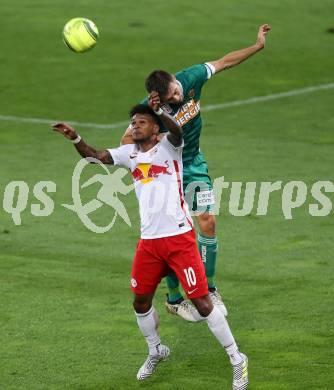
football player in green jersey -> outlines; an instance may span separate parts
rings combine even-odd
[[[264,48],[266,36],[270,29],[268,23],[259,27],[256,43],[251,46],[228,54],[217,60],[189,67],[173,75],[167,72],[160,70],[153,71],[147,78],[145,83],[148,93],[157,92],[164,110],[173,115],[183,130],[184,145],[183,154],[183,185],[185,198],[191,210],[195,216],[199,227],[198,244],[202,259],[205,265],[209,290],[212,301],[227,316],[227,311],[217,290],[214,278],[215,274],[217,251],[216,223],[214,214],[210,213],[214,205],[212,186],[206,161],[199,147],[199,142],[202,126],[200,107],[201,90],[206,81],[216,74],[222,71],[237,65]],[[184,300],[179,288],[179,282],[175,275],[171,274],[166,278],[169,292],[166,304],[168,310],[171,314],[176,314],[189,321],[199,321],[200,317],[190,303]],[[121,143],[132,143],[131,129],[127,129],[122,139]],[[162,125],[160,131],[165,131]],[[148,103],[146,99],[143,103]]]

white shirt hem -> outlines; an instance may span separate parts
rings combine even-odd
[[[157,235],[151,236],[141,235],[141,239],[153,239],[169,237],[178,235],[186,233],[192,230],[192,227],[188,226],[187,226],[181,230],[179,230],[176,232],[168,233]]]

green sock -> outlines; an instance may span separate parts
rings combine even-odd
[[[169,291],[168,294],[168,301],[171,303],[175,302],[182,298],[184,298],[183,297],[180,291],[179,286],[180,285],[179,281],[176,276],[174,272],[173,272],[169,274],[166,279],[167,281],[167,286]]]
[[[217,252],[217,236],[211,237],[205,236],[201,234],[198,234],[198,245],[200,254],[203,262],[205,266],[207,280],[209,288],[215,288],[215,280],[214,282],[216,264]]]

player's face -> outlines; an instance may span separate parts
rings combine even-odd
[[[157,134],[159,128],[153,118],[148,114],[138,114],[133,115],[131,122],[132,128],[132,136],[135,143],[141,143],[149,141],[152,137],[152,136]]]
[[[176,82],[176,79],[169,84],[169,88],[167,93],[163,99],[163,103],[177,104],[182,103],[183,99],[183,95],[181,87],[177,81]]]

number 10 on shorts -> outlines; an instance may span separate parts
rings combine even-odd
[[[196,280],[196,276],[194,271],[192,267],[190,267],[183,270],[185,274],[188,286],[190,287],[195,286],[197,281]]]

